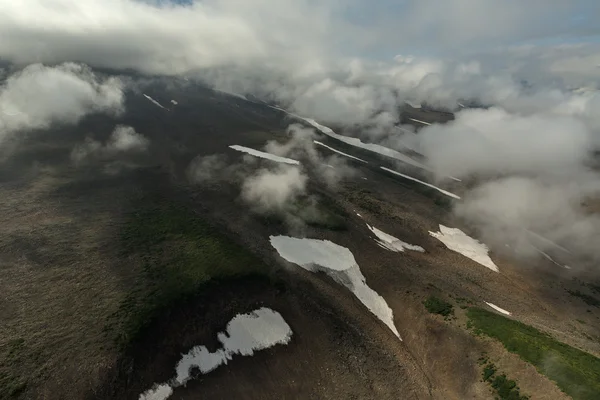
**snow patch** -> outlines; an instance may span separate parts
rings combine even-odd
[[[162,400],[166,399],[171,396],[173,392],[173,388],[168,384],[162,384],[154,387],[154,388],[147,391],[140,395],[139,400]]]
[[[412,118],[408,118],[409,120],[419,123],[429,126],[432,124],[421,120],[420,120]]]
[[[271,160],[276,162],[294,165],[299,165],[300,163],[299,161],[284,157],[282,157],[268,153],[260,151],[250,148],[238,145],[231,145],[230,148],[237,151],[244,152],[253,156],[257,157]]]
[[[359,158],[340,151],[333,148],[321,142],[314,140],[313,142],[316,144],[326,148],[334,152],[347,157],[357,160],[364,163],[368,163],[368,162]]]
[[[445,190],[433,185],[415,178],[401,173],[390,169],[385,167],[379,167],[382,169],[386,171],[400,176],[405,178],[419,183],[434,189],[450,197],[457,199],[461,199],[460,196]]]
[[[488,254],[489,250],[486,245],[467,235],[459,229],[446,227],[440,224],[440,232],[429,232],[429,234],[445,244],[448,249],[457,252],[490,269],[496,272],[500,272],[498,268],[491,259]]]
[[[154,104],[163,109],[167,109],[166,108],[162,106],[159,102],[154,99],[146,94],[143,94],[146,98]]]
[[[324,272],[334,280],[347,288],[377,317],[401,340],[400,336],[394,324],[392,310],[383,298],[366,284],[366,280],[349,249],[338,245],[330,241],[313,239],[303,239],[284,236],[270,236],[270,243],[276,249],[280,256],[289,262],[294,263],[311,272]]]
[[[171,100],[171,103],[174,105],[178,105],[178,102],[175,100]]]
[[[412,107],[413,108],[418,109],[422,108],[422,105],[419,103],[414,102],[406,100],[405,103]]]
[[[421,252],[425,251],[421,246],[415,245],[410,244],[400,240],[395,237],[384,232],[374,227],[367,224],[367,227],[377,236],[378,240],[376,240],[377,244],[386,249],[391,251],[398,252],[404,252],[405,249],[410,250]]]
[[[279,313],[267,308],[261,308],[247,314],[238,314],[227,325],[226,332],[221,332],[217,336],[223,347],[211,353],[206,346],[196,346],[187,353],[183,355],[176,367],[176,375],[173,379],[166,383],[158,385],[140,395],[139,400],[164,400],[171,396],[174,388],[184,385],[191,379],[190,372],[192,368],[197,367],[203,375],[230,361],[234,355],[251,356],[256,351],[272,347],[278,344],[287,344],[291,340],[292,330]]]
[[[487,302],[485,302],[486,304],[495,310],[503,314],[508,315],[510,316],[511,314],[510,312],[499,307],[491,303]]]

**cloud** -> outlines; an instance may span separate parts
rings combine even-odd
[[[580,168],[589,157],[594,142],[592,133],[581,120],[573,117],[544,113],[527,116],[513,115],[497,107],[485,110],[468,110],[457,113],[456,120],[444,125],[433,125],[423,128],[419,134],[420,152],[427,157],[429,165],[439,177],[449,175],[461,178],[472,176],[486,177],[507,174],[533,174],[537,175],[560,174]]]
[[[203,156],[199,156],[193,159],[188,168],[187,171],[188,180],[194,184],[201,184],[210,182],[214,180],[225,179],[226,175],[230,172],[228,167],[230,166],[226,157],[221,154],[212,154],[214,155]]]
[[[600,185],[596,175],[572,176],[571,179],[551,180],[539,178],[507,177],[483,183],[466,195],[463,202],[457,205],[456,214],[478,228],[484,240],[498,249],[503,249],[507,245],[521,256],[540,256],[539,250],[564,258],[569,255],[562,251],[557,251],[557,244],[567,248],[581,260],[586,259],[596,262],[600,259],[597,244],[600,239],[600,216],[588,213],[581,204],[588,197],[597,197],[600,193]],[[541,240],[537,235],[549,240]]]
[[[600,195],[600,175],[591,165],[599,140],[600,131],[590,111],[594,106],[594,96],[565,94],[558,100],[559,106],[552,104],[546,108],[537,103],[542,111],[529,110],[525,113],[515,113],[496,107],[487,109],[467,110],[457,113],[456,120],[444,125],[434,125],[423,128],[417,136],[418,148],[427,159],[427,163],[439,177],[445,174],[470,179],[461,202],[456,204],[454,213],[476,229],[484,240],[498,251],[510,250],[518,256],[533,257],[547,257],[543,253],[550,254],[559,261],[574,255],[578,256],[575,266],[600,260],[597,244],[600,237],[600,217],[584,207],[587,201]],[[561,247],[568,249],[571,253],[561,251]]]
[[[246,179],[242,186],[242,198],[252,206],[256,211],[274,213],[283,211],[289,206],[297,200],[299,196],[305,193],[308,177],[301,171],[299,167],[285,166],[278,166],[275,170],[261,169]]]
[[[54,67],[50,67],[39,64],[31,65],[9,76],[0,88],[0,140],[17,131],[22,130],[46,128],[55,122],[64,123],[76,123],[87,114],[95,112],[118,113],[123,109],[123,90],[121,82],[117,78],[100,79],[88,68],[79,64],[67,63]]]
[[[305,127],[298,124],[293,124],[287,127],[288,140],[282,143],[277,141],[269,141],[265,146],[265,151],[280,156],[303,160],[306,165],[310,167],[313,177],[319,180],[325,184],[330,188],[336,188],[340,181],[356,175],[356,170],[349,166],[344,158],[334,153],[327,154],[327,151],[319,152],[314,142],[318,137],[314,129]]]
[[[144,136],[136,132],[134,128],[129,126],[120,125],[115,128],[106,146],[106,147],[109,152],[144,151],[148,148],[149,142]]]
[[[91,158],[108,158],[116,156],[117,154],[128,153],[142,152],[146,151],[149,145],[149,140],[142,135],[136,132],[134,128],[129,126],[117,125],[104,145],[88,136],[83,143],[74,147],[71,153],[71,159],[75,164],[79,164]]]

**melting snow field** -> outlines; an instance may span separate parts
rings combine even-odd
[[[145,94],[143,94],[144,96],[145,97],[150,101],[156,105],[161,108],[166,109],[165,107],[164,107],[158,102],[151,97]]]
[[[407,118],[410,120],[414,122],[420,123],[425,125],[429,126],[432,124],[421,120],[411,118]]]
[[[503,314],[508,315],[509,315],[510,317],[511,313],[491,303],[487,302],[485,302],[486,304],[495,310]]]
[[[347,288],[400,339],[399,334],[393,322],[393,312],[384,299],[376,292],[367,285],[364,277],[350,250],[327,240],[303,239],[284,236],[270,236],[271,245],[278,251],[280,256],[289,262],[294,263],[311,272],[323,271],[337,282]]]
[[[244,152],[253,156],[257,157],[271,160],[276,162],[289,164],[294,165],[299,165],[300,163],[299,161],[284,157],[277,156],[272,154],[260,151],[250,148],[238,145],[231,145],[230,148],[237,151]]]
[[[197,367],[203,375],[230,361],[234,355],[251,356],[256,351],[272,347],[278,344],[288,344],[292,335],[292,330],[279,313],[267,308],[261,308],[247,314],[239,314],[228,323],[226,331],[218,334],[218,340],[222,343],[222,347],[214,352],[210,352],[205,346],[197,346],[191,349],[188,353],[183,355],[176,367],[176,375],[171,381],[156,386],[140,395],[139,400],[164,400],[171,396],[174,387],[185,385],[191,379],[190,372],[192,368]]]
[[[498,268],[491,259],[488,254],[489,250],[486,245],[474,239],[467,235],[459,229],[446,227],[440,224],[440,232],[429,232],[429,234],[444,243],[448,249],[457,252],[490,269],[496,272],[500,272]]]
[[[367,227],[377,236],[378,240],[376,240],[377,244],[381,247],[388,250],[396,252],[403,252],[406,250],[404,249],[422,252],[426,251],[420,246],[416,245],[412,245],[402,241],[393,236],[386,233],[374,227],[367,224]]]
[[[368,163],[368,162],[359,158],[340,151],[333,148],[321,142],[314,140],[313,142],[316,144],[326,148],[334,152],[347,157],[357,160],[364,163]]]
[[[401,176],[405,178],[419,183],[434,189],[450,197],[457,199],[462,199],[457,195],[455,194],[428,183],[407,175],[401,173],[390,169],[385,167],[379,167],[382,169],[388,172]]]
[[[364,143],[359,139],[345,136],[335,133],[331,128],[321,125],[312,119],[295,116],[305,121],[323,133],[329,136],[352,146],[362,148],[403,162],[420,168],[428,170],[428,167],[421,163],[397,151],[377,144],[368,143]]]

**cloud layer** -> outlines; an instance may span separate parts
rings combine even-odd
[[[9,76],[0,87],[0,142],[8,136],[20,130],[46,128],[51,124],[56,122],[67,123],[75,123],[88,113],[97,112],[119,113],[123,106],[123,91],[121,82],[117,78],[101,79],[94,75],[89,68],[78,64],[68,63],[53,67],[37,64],[30,65],[22,70]]]

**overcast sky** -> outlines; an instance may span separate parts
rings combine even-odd
[[[593,0],[387,0],[375,2],[360,0],[208,0],[179,5],[162,0],[32,0],[22,1],[0,0],[0,57],[21,63],[37,62],[81,61],[118,67],[133,67],[159,72],[181,72],[190,68],[220,65],[235,62],[257,62],[306,59],[323,59],[340,56],[390,60],[396,54],[408,54],[432,57],[447,57],[527,44],[557,45],[564,43],[598,43],[600,35],[600,2]]]

